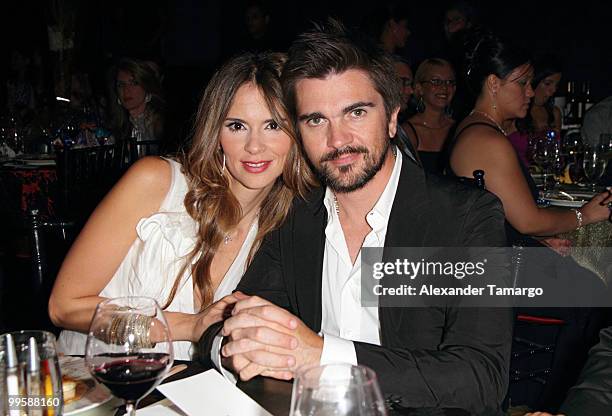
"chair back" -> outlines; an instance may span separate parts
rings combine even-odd
[[[120,162],[123,169],[127,169],[132,164],[144,156],[157,155],[161,154],[161,140],[143,140],[137,141],[135,137],[131,137],[124,140],[121,145],[121,151]]]
[[[58,151],[57,159],[60,187],[60,208],[69,209],[73,204],[82,202],[86,199],[95,204],[99,201],[116,181],[121,173],[120,160],[120,154],[118,146],[113,144],[86,148],[68,148]]]

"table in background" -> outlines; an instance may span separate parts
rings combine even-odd
[[[0,178],[4,210],[25,215],[32,209],[38,209],[41,217],[46,218],[55,216],[55,198],[58,192],[58,178],[57,171],[55,166],[39,166],[24,164],[4,163],[0,168]]]

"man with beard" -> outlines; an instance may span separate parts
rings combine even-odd
[[[360,301],[361,247],[417,247],[500,246],[505,243],[503,210],[493,195],[437,178],[428,178],[420,168],[399,153],[390,138],[395,136],[400,105],[400,84],[389,57],[375,46],[347,31],[339,23],[331,21],[328,26],[301,35],[291,48],[283,82],[287,106],[298,127],[304,149],[325,186],[314,191],[306,201],[296,200],[286,223],[265,239],[238,287],[240,299],[228,320],[211,327],[200,339],[200,351],[211,351],[212,360],[226,376],[231,371],[245,381],[259,375],[289,380],[302,365],[342,362],[367,365],[376,371],[384,395],[403,407],[463,408],[473,414],[498,414],[507,386],[512,316],[508,310],[446,307],[408,308],[362,307]]]

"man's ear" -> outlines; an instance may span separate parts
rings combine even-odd
[[[398,114],[400,110],[400,108],[398,105],[392,112],[389,119],[388,128],[389,138],[395,137],[395,136],[397,132],[397,127],[398,123],[397,120]]]

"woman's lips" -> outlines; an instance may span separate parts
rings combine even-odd
[[[258,161],[256,162],[242,161],[242,164],[245,170],[250,173],[261,173],[268,169],[269,166],[271,165],[272,161]]]

